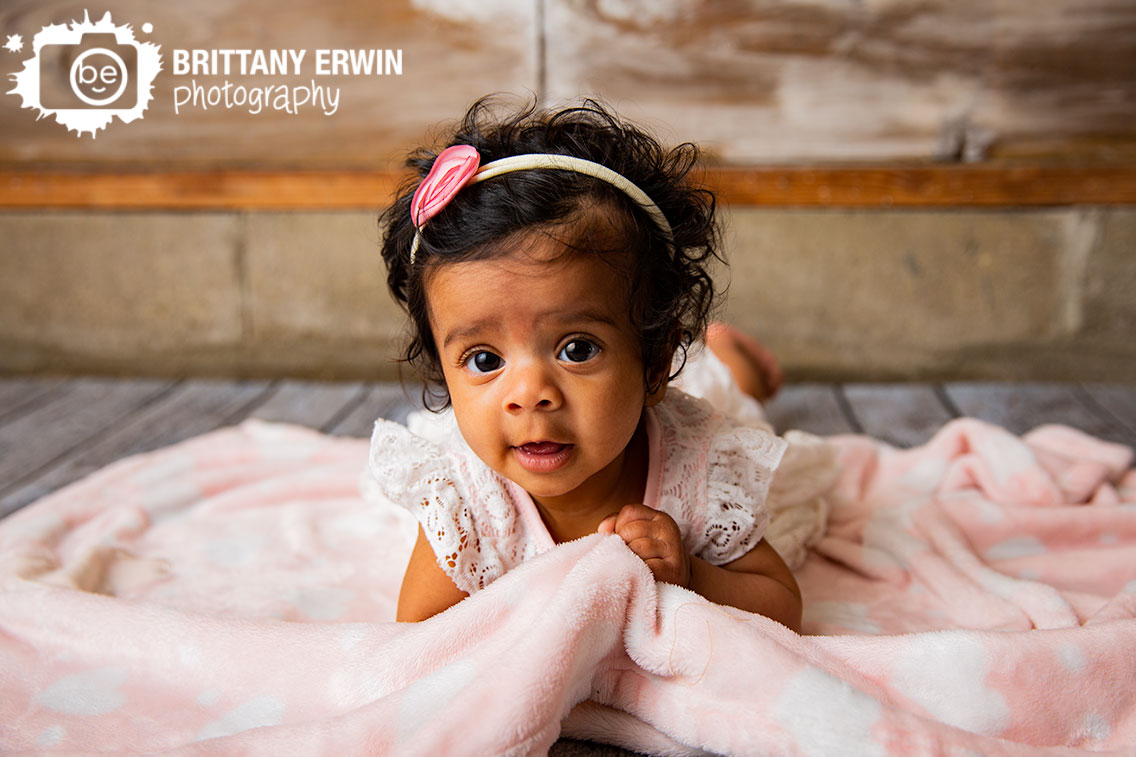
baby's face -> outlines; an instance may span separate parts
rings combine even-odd
[[[501,258],[445,265],[429,276],[426,287],[432,330],[458,425],[467,443],[485,463],[529,492],[539,504],[602,497],[615,490],[623,476],[624,452],[640,421],[646,397],[639,340],[629,321],[627,285],[617,270],[594,255],[574,254],[553,260],[559,248],[545,237],[534,235],[522,242],[526,249]]]

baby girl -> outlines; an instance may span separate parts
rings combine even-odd
[[[703,340],[716,293],[707,266],[719,257],[714,197],[688,179],[698,153],[689,143],[671,151],[593,102],[555,112],[534,109],[495,119],[487,100],[473,105],[439,154],[418,150],[408,162],[426,177],[408,187],[385,214],[384,256],[390,290],[410,315],[412,337],[403,358],[416,368],[445,412],[440,420],[414,429],[379,420],[372,441],[371,482],[391,500],[411,510],[420,526],[402,585],[397,615],[400,621],[426,620],[489,584],[506,571],[559,543],[598,533],[618,535],[659,580],[686,587],[715,602],[759,613],[796,630],[801,620],[801,597],[791,571],[764,535],[770,520],[765,498],[787,444],[762,424],[668,386],[684,370],[729,372],[695,343]],[[746,363],[771,366],[759,347],[732,349],[740,334],[718,331],[718,349],[741,375]],[[776,371],[750,371],[754,394],[776,390]]]

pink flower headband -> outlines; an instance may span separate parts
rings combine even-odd
[[[554,154],[523,154],[497,160],[480,167],[480,155],[474,147],[467,145],[454,145],[442,151],[435,160],[428,174],[416,190],[412,198],[410,212],[412,222],[416,229],[410,252],[410,265],[414,264],[422,227],[448,204],[464,186],[515,171],[542,168],[574,171],[608,182],[625,193],[645,210],[670,239],[674,234],[665,216],[655,203],[637,186],[620,174],[600,164],[573,156]]]

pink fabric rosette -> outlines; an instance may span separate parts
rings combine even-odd
[[[468,145],[454,145],[443,150],[436,158],[428,174],[416,190],[412,198],[410,213],[412,221],[416,228],[420,228],[447,205],[462,187],[466,185],[477,172],[480,162],[479,152],[473,147]]]

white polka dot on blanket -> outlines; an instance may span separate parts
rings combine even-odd
[[[922,459],[900,477],[898,483],[903,486],[922,491],[934,491],[942,481],[946,473],[949,460],[945,457],[928,457]]]
[[[1077,674],[1083,672],[1087,665],[1087,658],[1082,648],[1076,644],[1070,642],[1066,642],[1057,648],[1057,655],[1061,663],[1069,672]]]
[[[1097,741],[1097,742],[1104,741],[1112,735],[1112,729],[1108,721],[1098,713],[1094,712],[1089,712],[1084,717],[1076,733],[1078,740]]]
[[[283,721],[286,708],[284,702],[278,697],[267,695],[250,700],[230,711],[203,727],[195,736],[198,741],[234,735],[254,728],[278,725]]]
[[[232,567],[252,562],[259,555],[264,539],[256,534],[245,534],[221,537],[210,541],[204,544],[202,549],[209,560],[222,567]]]
[[[309,619],[320,621],[331,621],[342,617],[347,611],[350,604],[355,598],[355,593],[348,589],[340,587],[310,587],[300,591],[291,599],[291,603]]]
[[[991,427],[990,433],[982,436],[976,440],[972,439],[973,449],[984,461],[988,469],[1003,487],[1015,476],[1027,474],[1035,469],[1037,461],[1030,448],[1015,436],[1004,430]]]
[[[878,634],[881,630],[878,624],[871,618],[868,606],[862,603],[837,601],[815,601],[806,604],[804,608],[804,619],[807,625],[812,626],[819,624],[834,626],[851,631],[873,634]]]
[[[459,696],[468,696],[466,690],[480,674],[480,668],[471,661],[460,659],[418,679],[402,690],[398,722],[398,742],[414,745],[416,738],[420,738],[423,729],[439,727],[437,713],[444,710],[450,701]]]
[[[66,730],[60,725],[52,725],[43,730],[36,739],[36,746],[42,748],[47,748],[56,746],[63,742],[66,737]]]
[[[1006,513],[1004,508],[1000,505],[984,498],[974,497],[970,497],[971,501],[971,506],[977,512],[980,519],[984,524],[998,524],[1003,523],[1006,519]]]
[[[1003,695],[987,686],[986,681],[990,668],[989,650],[978,640],[964,631],[946,631],[911,636],[907,645],[897,655],[891,671],[890,683],[893,688],[919,705],[940,722],[979,734],[998,735],[1003,731],[1009,716],[1009,709]],[[961,691],[969,692],[965,697],[951,695]]]
[[[874,698],[838,678],[816,668],[810,667],[793,676],[786,684],[777,699],[772,714],[795,741],[796,753],[819,757],[848,753],[848,745],[856,744],[856,754],[870,757],[887,754],[886,748],[876,740],[873,730],[881,713],[880,703]]]
[[[177,651],[179,661],[184,665],[188,667],[196,667],[200,665],[201,660],[201,656],[199,648],[192,644],[180,644]]]
[[[118,710],[125,702],[125,696],[120,688],[127,679],[126,672],[118,668],[100,668],[67,675],[35,695],[35,702],[41,706],[56,712],[74,715],[104,715]]]
[[[984,556],[987,561],[1007,560],[1044,554],[1047,550],[1044,544],[1035,537],[1025,536],[1019,536],[1003,541],[993,545],[985,550]]]
[[[340,649],[345,652],[349,652],[363,640],[367,635],[370,629],[370,625],[365,623],[356,623],[354,624],[346,624],[339,629],[337,635],[337,639]]]

